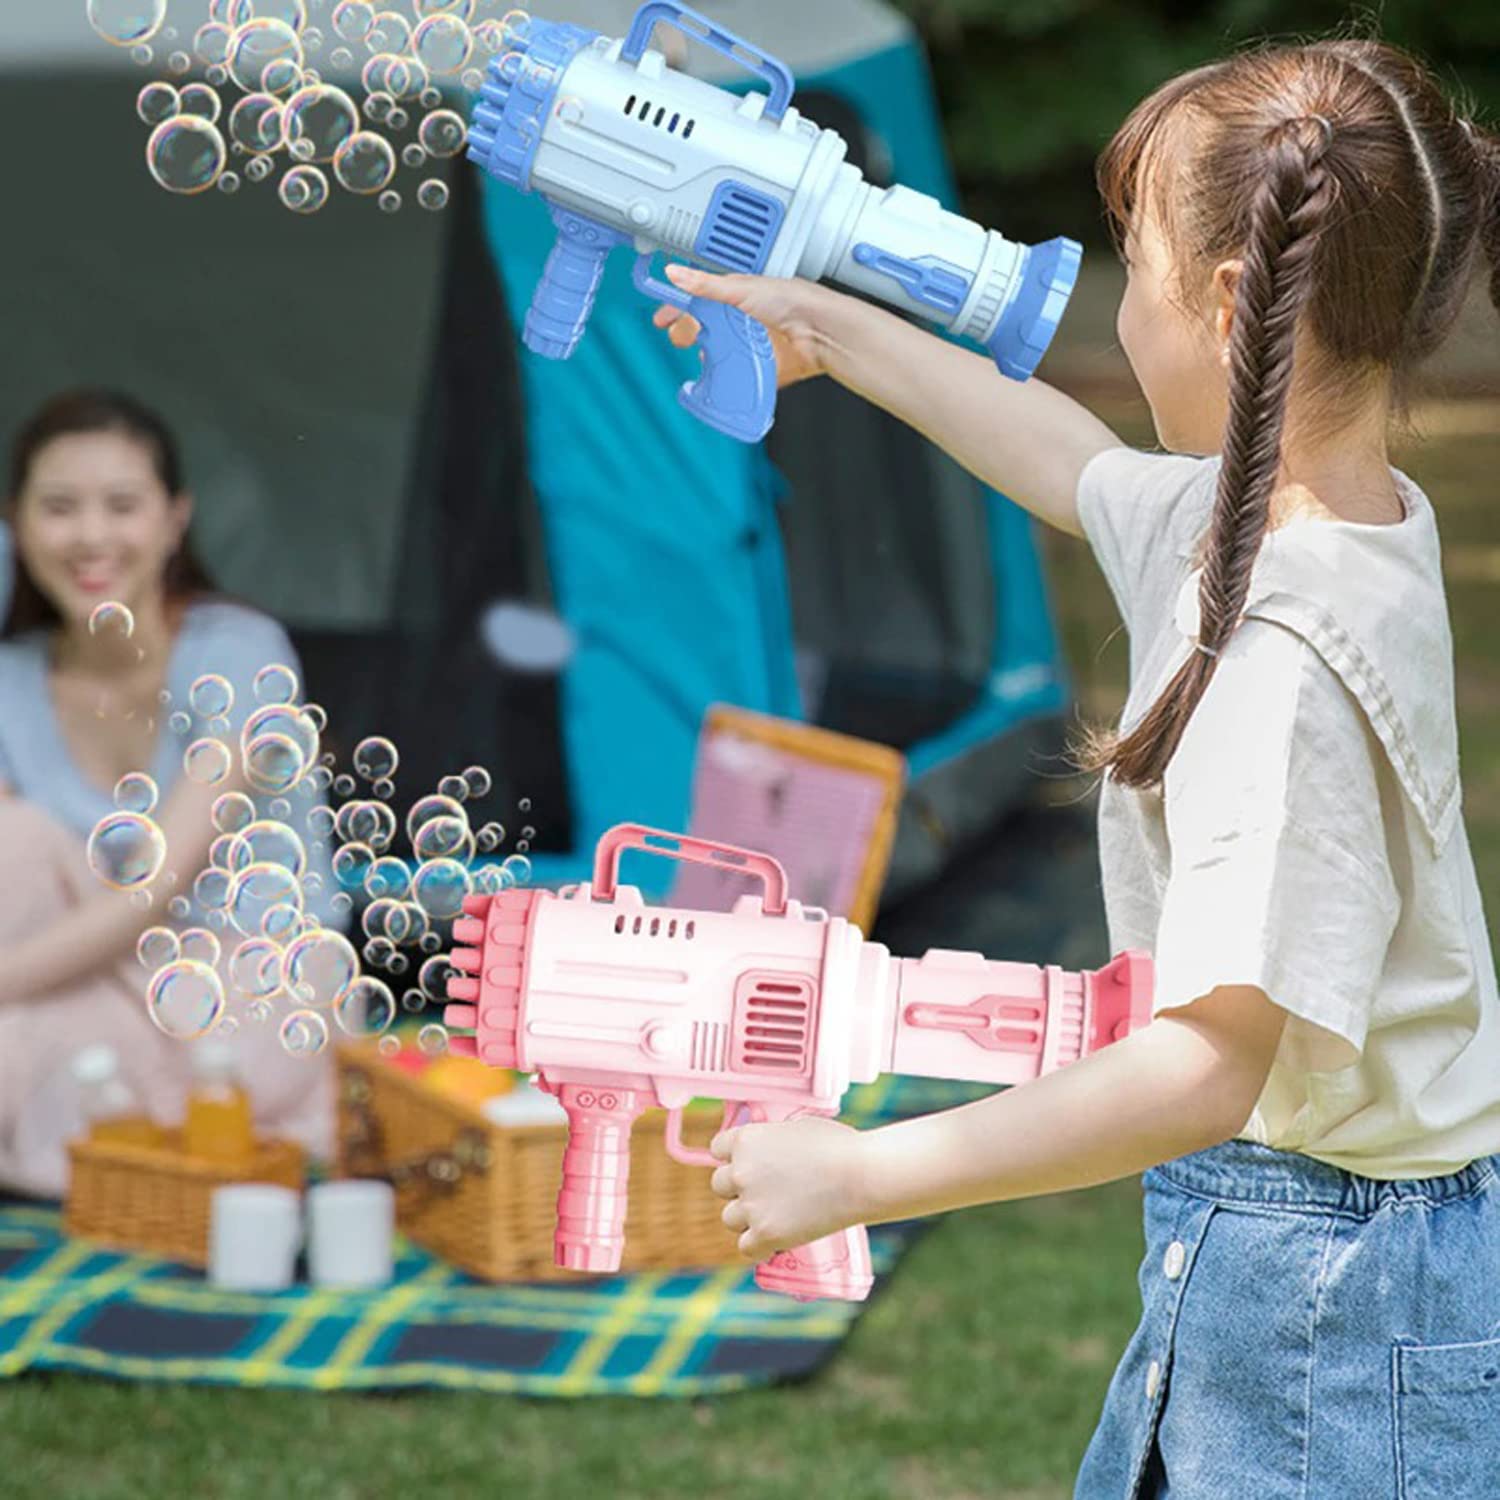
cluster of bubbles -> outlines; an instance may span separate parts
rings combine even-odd
[[[403,193],[394,185],[401,167],[423,174],[413,195],[420,206],[437,212],[449,203],[449,186],[432,168],[464,151],[469,136],[463,115],[450,107],[445,89],[478,93],[489,57],[516,58],[531,19],[522,9],[489,16],[498,0],[206,0],[206,18],[186,40],[167,24],[167,0],[86,0],[89,23],[106,42],[128,49],[143,67],[157,60],[152,42],[165,42],[167,78],[148,82],[137,95],[136,112],[151,131],[145,151],[148,169],[158,185],[175,194],[233,193],[276,176],[279,201],[292,212],[308,216],[322,208],[336,187],[374,200],[387,214],[403,207]],[[326,47],[329,73],[350,82],[350,90],[327,81],[317,64]],[[205,71],[202,81],[182,82],[197,65]],[[416,116],[414,139],[398,144]]]
[[[236,689],[217,673],[199,676],[167,726],[182,739],[183,775],[206,787],[228,782],[236,766],[259,799],[227,787],[212,802],[208,863],[165,908],[178,925],[151,926],[140,936],[136,956],[149,972],[147,1011],[160,1030],[182,1041],[238,1029],[240,1015],[255,1023],[276,1023],[286,1052],[306,1058],[324,1050],[334,1029],[354,1037],[378,1037],[387,1053],[400,1047],[389,1029],[402,1009],[416,1014],[445,999],[450,967],[442,952],[466,896],[509,889],[531,879],[529,824],[504,860],[491,858],[507,838],[501,823],[473,818],[473,809],[493,789],[490,773],[478,764],[441,779],[436,790],[413,803],[404,823],[406,857],[395,852],[401,827],[390,805],[401,760],[394,742],[374,735],[358,743],[351,773],[338,773],[335,755],[321,749],[327,715],[318,704],[301,703],[298,676],[289,666],[269,665],[253,678],[253,704],[236,737],[230,731]],[[164,868],[168,846],[155,819],[159,789],[149,774],[131,771],[114,788],[115,811],[98,821],[87,844],[93,874],[143,908],[178,882]],[[310,898],[323,897],[342,918],[359,903],[359,947],[309,909]],[[98,606],[90,628],[131,633],[130,611],[114,603]],[[429,1024],[418,1035],[420,1049],[431,1055],[447,1047],[444,1028]],[[336,888],[329,892],[308,851],[330,858]],[[205,926],[189,926],[195,903],[205,914]]]

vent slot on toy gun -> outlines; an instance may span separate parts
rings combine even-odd
[[[713,198],[695,249],[700,256],[729,270],[750,274],[763,271],[785,217],[785,206],[778,200],[735,181],[721,183]]]
[[[741,977],[735,1000],[732,1067],[737,1071],[761,1072],[786,1076],[806,1074],[811,1065],[813,1050],[814,985],[807,977],[783,973],[753,972]]]

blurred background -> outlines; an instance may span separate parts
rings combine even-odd
[[[667,348],[616,263],[585,345],[570,365],[542,366],[515,336],[551,238],[539,205],[487,184],[461,159],[402,172],[399,213],[339,193],[315,216],[291,215],[267,184],[179,199],[146,174],[135,93],[161,71],[101,45],[74,0],[7,0],[0,26],[0,106],[10,210],[1,243],[0,431],[58,387],[117,384],[160,407],[185,436],[201,549],[224,588],[287,622],[341,758],[368,733],[395,739],[414,784],[480,762],[509,807],[529,797],[537,883],[580,878],[602,830],[623,819],[686,828],[702,714],[722,702],[875,740],[906,754],[911,775],[875,936],[905,954],[935,945],[1084,968],[1107,959],[1090,789],[1059,754],[1077,718],[1111,719],[1124,699],[1127,647],[1104,582],[1083,544],[1042,531],[903,428],[828,385],[789,391],[765,449],[744,449],[697,426],[674,402],[696,359]],[[601,1483],[611,1496],[729,1495],[751,1476],[762,1495],[1065,1496],[1135,1309],[1139,1190],[1119,1183],[1097,1192],[960,1215],[926,1240],[817,1388],[680,1409],[600,1401],[576,1416],[559,1407],[450,1396],[379,1402],[165,1392],[34,1379],[0,1386],[0,1455],[26,1495],[249,1495],[275,1483],[334,1496],[388,1496],[408,1482],[570,1493]],[[1374,12],[1331,0],[825,0],[705,0],[702,9],[794,66],[803,113],[845,135],[867,176],[937,194],[1015,239],[1080,238],[1085,272],[1042,376],[1088,402],[1131,443],[1153,438],[1112,327],[1123,277],[1103,239],[1091,160],[1134,103],[1164,79],[1254,37],[1372,26]],[[1500,466],[1500,339],[1478,285],[1462,329],[1427,372],[1396,459],[1432,495],[1441,521],[1454,622],[1467,817],[1487,902],[1500,910],[1500,531],[1491,478]],[[1422,53],[1480,119],[1500,116],[1500,21],[1490,0],[1391,0],[1377,9],[1380,34]],[[621,34],[636,7],[611,0],[548,1],[534,12]],[[659,897],[668,873],[643,858],[623,875]],[[438,175],[451,190],[441,213],[417,205],[417,184]],[[207,1],[172,0],[173,25],[190,36]],[[686,65],[719,83],[738,84],[695,47]]]

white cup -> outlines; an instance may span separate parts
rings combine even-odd
[[[213,1285],[226,1289],[266,1291],[284,1290],[291,1285],[301,1235],[300,1193],[290,1188],[268,1184],[240,1184],[217,1188],[211,1196],[209,1278]]]
[[[352,1287],[374,1287],[388,1284],[393,1278],[395,1211],[395,1193],[390,1184],[378,1181],[354,1180],[324,1183],[308,1191],[309,1278],[317,1285]]]

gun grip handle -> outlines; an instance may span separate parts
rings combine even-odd
[[[789,1295],[802,1302],[822,1298],[862,1301],[868,1297],[873,1281],[867,1230],[861,1225],[854,1226],[797,1249],[780,1252],[756,1267],[755,1282],[762,1290]]]
[[[652,1101],[637,1090],[609,1085],[564,1084],[555,1091],[569,1118],[569,1135],[565,1150],[554,1243],[554,1263],[561,1268],[596,1274],[619,1271],[623,1254],[632,1126]]]
[[[777,366],[773,345],[765,327],[737,308],[695,296],[686,310],[702,325],[698,344],[705,366],[698,380],[687,383],[678,394],[680,403],[703,422],[730,437],[749,444],[761,441],[774,425],[777,396]]]

